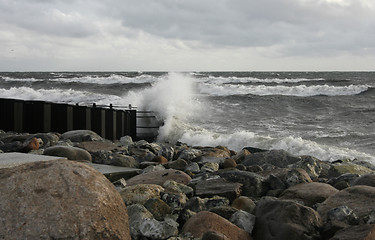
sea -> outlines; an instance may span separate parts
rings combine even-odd
[[[283,149],[297,156],[310,155],[322,160],[331,161],[346,159],[356,159],[375,163],[375,72],[0,72],[0,97],[28,100],[35,100],[84,105],[107,105],[112,104],[119,109],[130,105],[140,111],[152,111],[162,124],[158,131],[158,141],[181,142],[191,145],[208,146],[224,145],[235,151],[239,151],[245,147],[254,147],[264,149]]]

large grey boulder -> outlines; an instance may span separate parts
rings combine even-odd
[[[288,165],[293,164],[301,160],[299,159],[301,158],[292,155],[287,152],[284,150],[268,150],[270,151],[261,152],[257,152],[246,156],[244,160],[241,163],[246,166],[256,165],[271,164],[277,167],[284,168],[288,167]]]
[[[330,197],[320,204],[317,210],[322,217],[324,221],[327,221],[328,213],[331,209],[341,206],[346,206],[351,209],[352,209],[354,214],[359,218],[361,224],[366,223],[368,217],[371,213],[375,211],[375,188],[368,186],[353,186],[340,191]]]
[[[114,187],[102,174],[85,164],[66,160],[56,160],[30,163],[7,169],[0,169],[0,239],[123,239],[130,240],[128,217],[126,207],[121,197]]]
[[[280,199],[286,199],[297,200],[303,202],[306,206],[312,207],[316,204],[325,201],[329,197],[334,194],[338,192],[338,190],[328,184],[316,182],[310,183],[303,183],[290,187],[284,191],[281,195]]]
[[[256,222],[253,234],[254,239],[259,240],[305,240],[319,239],[320,235],[319,231],[322,226],[322,222],[318,213],[313,209],[289,200],[281,200],[271,197],[263,197],[257,204],[255,210]]]
[[[255,173],[251,172],[236,170],[232,170],[228,171],[218,172],[217,174],[228,181],[242,184],[242,195],[250,197],[261,197],[264,191],[264,184],[265,178]]]
[[[91,154],[87,151],[81,148],[66,146],[55,145],[46,149],[45,150],[43,154],[46,155],[52,156],[65,157],[70,160],[85,160],[91,162],[92,158]]]
[[[72,130],[74,131],[70,131],[63,133],[60,137],[60,139],[64,141],[69,140],[73,142],[77,142],[94,141],[103,141],[104,139],[96,133],[90,130]]]

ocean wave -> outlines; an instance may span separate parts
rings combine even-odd
[[[226,84],[230,83],[234,84],[257,83],[291,83],[308,82],[325,81],[325,79],[323,78],[314,78],[310,79],[306,78],[264,78],[266,79],[251,77],[237,77],[233,76],[227,77],[217,77],[211,76],[207,77],[204,77],[200,80],[206,83],[217,84]]]
[[[201,130],[197,131],[191,127],[185,131],[180,130],[179,133],[183,133],[179,136],[178,140],[193,146],[199,145],[200,146],[217,146],[219,145],[226,146],[233,150],[238,151],[245,147],[253,147],[265,149],[283,149],[297,156],[308,155],[313,156],[321,160],[328,161],[333,161],[341,159],[354,159],[363,160],[375,163],[375,156],[358,151],[346,148],[341,148],[317,143],[313,141],[303,139],[300,137],[294,137],[292,136],[276,138],[277,137],[263,136],[259,135],[253,132],[245,131],[239,131],[229,134],[220,134],[211,132],[207,130]],[[171,139],[176,139],[176,136],[172,136]],[[166,135],[164,139],[168,139]]]
[[[107,76],[97,75],[86,75],[71,77],[67,77],[63,74],[59,74],[54,78],[44,78],[42,79],[30,77],[31,78],[18,78],[6,76],[1,77],[6,81],[11,82],[11,81],[18,82],[32,82],[43,81],[60,82],[73,83],[71,82],[83,83],[100,84],[104,85],[113,84],[140,83],[138,84],[147,83],[151,83],[157,81],[159,77],[146,74],[141,75],[133,77],[129,77],[118,74],[111,74]]]
[[[247,95],[249,94],[262,96],[265,95],[277,95],[300,96],[304,97],[321,95],[332,96],[352,95],[356,95],[368,90],[370,86],[366,85],[354,85],[342,86],[318,85],[307,86],[305,85],[289,86],[279,85],[275,86],[257,85],[252,86],[238,85],[227,84],[223,85],[205,83],[199,85],[200,92],[207,95],[214,96],[222,96],[243,95]]]
[[[57,89],[35,89],[28,87],[13,87],[9,89],[0,88],[0,97],[4,98],[8,98],[26,100],[36,100],[52,102],[73,104],[88,105],[95,103],[99,105],[107,105],[111,104],[123,106],[126,106],[130,103],[124,102],[124,98],[114,95],[99,94],[91,92],[68,89],[61,90]]]

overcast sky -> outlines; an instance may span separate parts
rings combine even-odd
[[[375,70],[375,0],[369,0],[0,0],[0,71],[151,71],[207,71],[230,70],[260,71],[267,70]]]

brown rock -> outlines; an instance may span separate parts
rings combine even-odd
[[[220,235],[222,234],[227,238],[233,240],[248,240],[252,239],[248,233],[238,227],[227,220],[214,213],[206,211],[201,211],[196,214],[189,219],[184,225],[182,231],[185,233],[190,232],[194,237],[199,238],[203,236],[207,232],[212,231],[216,232]]]
[[[230,158],[226,158],[224,161],[223,166],[224,169],[229,168],[235,168],[237,165],[236,161]]]
[[[337,231],[336,234],[329,240],[374,240],[375,238],[375,225],[373,224],[369,225],[365,224],[367,225],[351,226],[350,227]]]
[[[40,146],[39,145],[39,140],[36,138],[32,138],[26,145],[24,149],[25,152],[28,152],[32,150],[38,150]]]
[[[205,232],[202,237],[202,240],[231,240],[228,238],[223,234],[213,231],[207,231],[209,232]]]
[[[148,200],[147,200],[144,205],[147,210],[149,210],[150,213],[152,213],[156,220],[162,221],[167,215],[172,213],[172,208],[165,203],[164,201],[159,198],[153,198]]]
[[[196,148],[202,151],[202,156],[210,157],[223,158],[230,158],[230,152],[226,147],[220,146],[216,146],[218,147],[198,147]]]
[[[1,194],[0,203],[0,239],[126,239],[130,240],[128,217],[125,204],[112,184],[100,173],[85,164],[64,160],[55,160],[57,161],[38,162],[26,164],[12,168],[0,169],[0,190]]]
[[[375,188],[368,186],[353,186],[340,191],[335,194],[331,196],[323,202],[320,205],[317,210],[322,217],[323,221],[326,221],[327,217],[327,213],[330,209],[341,206],[346,206],[353,210],[357,217],[361,220],[360,223],[364,221],[363,219],[367,216],[373,211],[375,211]]]
[[[255,205],[254,201],[249,198],[245,196],[240,196],[233,201],[231,206],[239,210],[241,210],[245,211],[249,213],[252,213],[255,208],[256,205]]]
[[[338,192],[338,190],[328,184],[316,182],[311,182],[313,183],[304,183],[296,185],[293,186],[285,190],[281,195],[280,199],[291,199],[300,201],[304,203],[304,205],[311,207],[316,203],[320,203],[324,201],[329,197],[334,194]]]
[[[248,150],[244,149],[242,150],[234,156],[233,155],[233,159],[238,163],[241,163],[246,157],[247,156],[251,154]]]
[[[130,185],[143,184],[156,184],[162,186],[166,180],[171,180],[187,185],[191,179],[191,177],[185,173],[181,171],[172,169],[168,169],[166,170],[156,171],[152,172],[144,173],[127,180],[127,183],[130,187]]]
[[[168,160],[163,156],[157,156],[153,158],[152,161],[153,162],[161,164],[164,164],[168,162]]]

